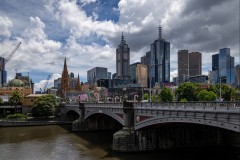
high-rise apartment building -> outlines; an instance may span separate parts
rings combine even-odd
[[[188,78],[188,77],[193,76],[202,75],[202,57],[201,53],[197,52],[193,52],[189,53],[188,50],[179,50],[178,53],[178,71],[179,83],[185,82]]]
[[[170,82],[170,43],[166,41],[162,38],[162,31],[160,26],[159,28],[159,34],[158,39],[154,41],[155,42],[151,44],[151,61],[150,70],[151,74],[150,75],[150,79],[151,87],[155,85],[157,82],[161,87],[162,83],[169,82]]]
[[[122,35],[121,42],[116,50],[116,72],[117,76],[116,78],[124,81],[125,82],[122,82],[126,84],[130,82],[130,50],[124,39],[123,33]]]
[[[189,76],[189,55],[188,50],[179,50],[178,53],[178,77],[179,83],[185,82],[187,76]]]
[[[234,84],[235,78],[234,60],[234,57],[230,56],[230,49],[228,48],[224,48],[220,49],[218,54],[216,54],[212,55],[212,70],[216,72],[214,75],[216,76],[212,76],[212,80],[210,80],[214,83],[219,83]]]
[[[148,87],[148,69],[147,65],[141,64],[137,64],[136,71],[136,81],[138,85],[139,83],[141,87]]]
[[[148,76],[147,81],[147,87],[151,87],[150,86],[149,84],[150,80],[149,78],[151,74],[150,70],[151,58],[151,51],[148,51],[148,53],[147,51],[145,55],[141,57],[141,64],[143,64],[147,66],[147,73],[148,75],[147,78]]]
[[[139,63],[140,62],[136,62],[136,63],[130,65],[130,69],[131,81],[132,84],[138,84],[140,88],[141,87],[148,87],[148,69],[147,65]]]
[[[193,76],[202,75],[202,54],[198,52],[192,52],[190,53],[189,54],[189,76]]]

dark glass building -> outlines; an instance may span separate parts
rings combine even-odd
[[[91,85],[95,85],[97,82],[97,80],[102,79],[108,79],[108,75],[107,68],[101,67],[96,67],[94,68],[90,69],[92,70],[87,71],[87,76],[88,84]]]
[[[212,70],[217,72],[213,78],[216,82],[214,83],[219,83],[234,84],[235,78],[234,58],[230,56],[230,49],[228,48],[224,48],[220,49],[218,54],[212,55]]]
[[[162,83],[170,82],[170,43],[161,38],[163,37],[162,36],[161,27],[159,27],[159,35],[158,39],[154,41],[155,42],[151,44],[151,60],[150,73],[151,71],[150,77],[151,87],[155,85],[155,83],[157,83],[161,86]]]

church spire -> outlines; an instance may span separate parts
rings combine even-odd
[[[78,73],[77,83],[76,86],[76,90],[79,91],[81,91],[80,78]]]
[[[65,56],[63,71],[62,71],[61,86],[61,91],[62,97],[64,97],[65,99],[66,93],[69,89],[69,76],[67,67],[66,58]]]

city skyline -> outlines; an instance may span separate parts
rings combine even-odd
[[[203,66],[202,70],[204,75],[211,67],[211,56],[218,53],[218,49],[227,47],[231,49],[231,56],[235,56],[235,64],[239,64],[239,0],[218,0],[206,1],[191,0],[160,1],[156,0],[146,1],[127,1],[123,0],[119,1],[115,0],[110,2],[93,0],[83,0],[69,1],[65,0],[48,2],[47,0],[38,1],[28,0],[22,2],[4,0],[0,2],[0,28],[2,32],[0,34],[0,43],[1,57],[7,57],[17,44],[21,41],[22,45],[5,67],[8,73],[8,80],[14,77],[16,71],[26,73],[28,72],[36,85],[36,89],[41,87],[49,74],[54,74],[55,79],[61,75],[64,58],[67,57],[68,71],[72,72],[76,75],[79,73],[81,81],[87,82],[87,71],[92,68],[97,67],[105,67],[112,73],[116,73],[115,55],[115,51],[120,41],[122,31],[130,49],[130,64],[140,62],[140,58],[150,50],[150,45],[158,36],[158,28],[160,24],[163,29],[163,33],[162,37],[171,43],[171,49],[170,54],[171,58],[170,67],[171,77],[177,76],[177,50],[186,49],[192,51],[202,52]],[[48,84],[53,86],[53,80]]]

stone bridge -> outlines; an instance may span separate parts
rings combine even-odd
[[[85,131],[90,130],[113,129],[121,129],[113,135],[113,150],[124,152],[139,151],[173,148],[199,146],[225,144],[226,140],[227,140],[229,144],[236,144],[240,146],[240,102],[180,102],[158,103],[141,103],[126,102],[122,103],[91,103],[67,104],[66,103],[61,112],[67,115],[70,113],[74,113],[78,115],[77,119],[73,124],[73,130]]]
[[[205,125],[217,127],[237,132],[240,132],[240,102],[170,102],[166,103],[130,103],[130,109],[133,109],[133,126],[136,131],[142,128],[157,124],[174,122],[177,123],[192,123]],[[73,111],[79,114],[80,117],[81,113],[84,117],[86,119],[95,114],[103,114],[111,117],[117,121],[124,126],[125,126],[129,123],[130,119],[128,119],[126,114],[124,114],[124,108],[123,103],[85,103],[81,105],[74,103],[70,104],[66,104],[62,112],[66,115],[69,111]]]

